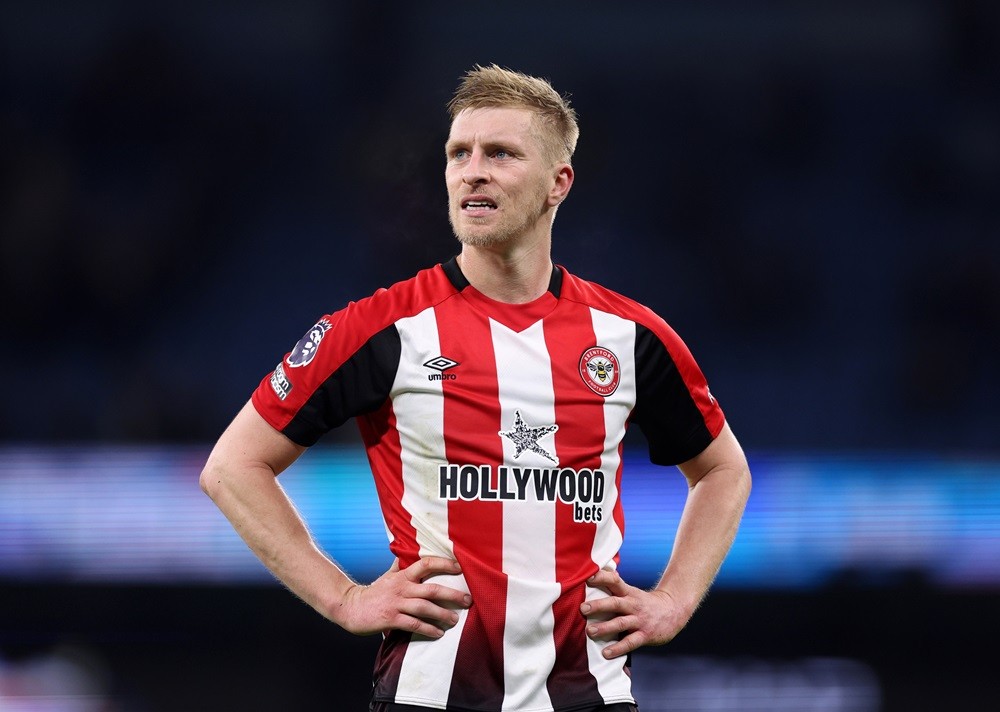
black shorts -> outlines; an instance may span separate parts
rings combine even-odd
[[[409,705],[373,701],[370,706],[369,712],[433,712],[432,708],[421,707]],[[602,705],[575,709],[571,712],[638,712],[637,706],[629,703],[618,703],[610,705]]]

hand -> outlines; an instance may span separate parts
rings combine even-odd
[[[424,557],[402,571],[397,558],[386,573],[369,585],[355,584],[347,590],[339,605],[330,617],[348,631],[360,635],[377,633],[392,629],[397,629],[433,638],[439,638],[460,620],[456,608],[468,608],[473,603],[467,593],[435,583],[423,583],[429,577],[443,574],[456,575],[462,571],[457,561],[437,557]]]
[[[591,600],[583,603],[580,610],[588,618],[587,635],[594,640],[614,640],[614,643],[604,648],[602,652],[605,658],[610,659],[627,654],[642,646],[662,645],[672,640],[686,624],[693,612],[689,612],[667,592],[659,589],[647,591],[626,584],[616,571],[601,570],[587,581],[588,586],[603,589],[610,597]],[[616,639],[624,633],[623,639]]]

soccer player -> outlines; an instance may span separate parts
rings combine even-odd
[[[450,222],[462,248],[456,257],[321,318],[258,387],[217,443],[201,475],[201,484],[257,556],[287,587],[331,621],[356,634],[385,633],[376,664],[371,708],[374,712],[515,710],[583,712],[635,710],[627,665],[631,650],[668,642],[685,626],[710,586],[734,538],[751,487],[747,460],[687,347],[660,317],[634,301],[570,274],[550,260],[553,219],[575,181],[571,158],[579,135],[575,112],[547,81],[491,65],[466,73],[449,105],[452,122],[445,150]],[[370,586],[357,583],[317,546],[275,478],[324,434],[353,417],[361,430],[396,562]],[[624,530],[622,441],[629,423],[643,429],[653,463],[678,466],[690,488],[666,569],[652,591],[630,586],[615,572]]]

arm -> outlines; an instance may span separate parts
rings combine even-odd
[[[453,574],[459,571],[457,562],[427,556],[401,572],[396,565],[368,587],[357,584],[319,549],[276,477],[306,450],[270,426],[257,412],[251,403],[247,403],[217,442],[201,474],[199,482],[254,553],[283,584],[321,614],[352,633],[367,634],[396,628],[436,638],[457,621],[457,614],[447,607],[468,607],[469,600],[462,592],[435,584],[422,583],[429,576],[444,573]]]
[[[671,641],[688,622],[707,592],[734,540],[750,490],[751,478],[743,451],[727,424],[716,439],[699,455],[679,466],[689,484],[689,492],[677,531],[670,560],[658,584],[649,592],[627,585],[615,571],[600,571],[589,581],[590,585],[602,588],[609,593],[610,597],[585,603],[580,607],[583,615],[598,618],[587,625],[588,636],[614,642],[603,650],[606,658],[618,657],[646,645],[659,645]]]

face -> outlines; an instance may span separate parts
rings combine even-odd
[[[449,218],[456,236],[463,244],[484,247],[495,246],[549,235],[555,208],[566,194],[572,181],[572,170],[568,165],[555,163],[547,156],[534,115],[530,110],[517,108],[482,108],[464,110],[454,118],[446,148],[446,180],[449,197]]]

